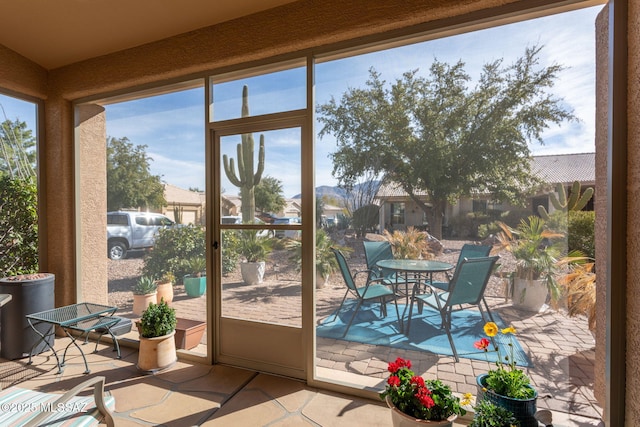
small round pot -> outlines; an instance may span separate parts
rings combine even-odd
[[[168,334],[160,337],[146,338],[139,336],[138,369],[147,374],[153,374],[171,367],[177,360],[177,356],[174,336],[175,330]]]
[[[393,404],[390,397],[386,395],[385,401],[391,412],[392,425],[395,427],[411,427],[415,426],[444,427],[452,427],[454,421],[458,418],[455,414],[444,420],[437,421],[429,420],[417,419],[402,412]]]
[[[477,377],[477,402],[484,400],[491,402],[496,405],[506,409],[513,413],[516,419],[520,421],[520,427],[538,427],[539,423],[534,416],[537,409],[536,405],[537,393],[534,388],[534,397],[527,399],[518,399],[512,398],[498,394],[486,388],[486,379],[489,374],[482,374]],[[532,389],[534,387],[528,386]]]
[[[157,284],[157,301],[158,303],[163,300],[168,304],[172,302],[174,297],[173,284],[172,282],[163,282]]]

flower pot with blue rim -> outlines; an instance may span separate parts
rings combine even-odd
[[[489,374],[482,374],[477,377],[477,402],[484,400],[490,401],[497,406],[504,408],[513,413],[516,419],[520,421],[520,427],[538,427],[539,423],[535,418],[536,409],[537,392],[533,387],[529,386],[534,392],[534,397],[526,399],[518,399],[512,398],[498,394],[486,388],[486,379]]]
[[[206,288],[206,276],[198,277],[186,275],[183,280],[185,290],[188,296],[193,297],[198,297],[204,295]]]

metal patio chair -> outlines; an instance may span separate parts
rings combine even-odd
[[[364,301],[379,300],[381,305],[380,312],[381,317],[386,317],[387,313],[386,303],[388,299],[392,299],[395,305],[396,313],[399,324],[400,319],[395,292],[388,286],[384,284],[384,278],[373,279],[371,280],[367,279],[366,285],[359,287],[356,285],[355,276],[352,275],[348,265],[344,256],[340,250],[332,248],[339,266],[342,275],[347,288],[339,308],[336,312],[332,321],[335,321],[345,302],[349,292],[357,298],[357,303],[345,330],[343,337],[346,335],[354,320],[357,313]]]
[[[449,283],[449,291],[437,291],[430,286],[427,293],[414,294],[411,303],[406,333],[408,336],[411,325],[414,300],[418,302],[418,311],[421,312],[423,303],[438,311],[441,317],[441,327],[445,329],[456,361],[459,359],[451,333],[451,312],[461,310],[463,306],[474,305],[478,307],[483,321],[488,322],[482,306],[483,302],[490,321],[495,321],[483,296],[494,266],[499,257],[494,255],[493,257],[470,258],[464,258],[456,270],[452,279]]]

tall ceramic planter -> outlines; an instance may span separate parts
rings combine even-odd
[[[500,395],[490,390],[486,390],[486,382],[487,374],[482,374],[477,377],[477,402],[486,400],[506,409],[513,413],[516,419],[519,419],[521,427],[538,427],[539,423],[534,416],[537,409],[536,405],[537,393],[534,389],[534,397],[527,399],[516,399]]]
[[[183,280],[185,291],[189,297],[199,297],[205,294],[206,288],[206,277],[195,277],[190,275],[186,275]]]
[[[133,314],[140,316],[149,305],[151,303],[157,303],[157,292],[153,292],[153,293],[141,295],[134,294],[133,299],[134,297],[133,304]]]
[[[168,303],[171,303],[174,297],[173,284],[172,282],[157,282],[157,303],[163,300]]]
[[[139,345],[138,361],[137,368],[144,372],[152,374],[168,368],[174,364],[177,360],[177,356],[174,336],[175,330],[169,334],[159,337],[149,338],[139,337],[140,344]]]
[[[256,285],[262,283],[265,271],[265,261],[259,262],[246,262],[240,264],[241,268],[241,274],[244,282],[250,285]]]
[[[457,415],[451,415],[447,420],[436,421],[417,419],[406,414],[397,409],[391,400],[389,396],[385,396],[385,401],[391,412],[392,425],[395,427],[413,427],[417,426],[426,427],[453,427],[453,422],[457,419]]]
[[[512,300],[514,306],[517,308],[532,312],[539,312],[547,300],[548,292],[547,284],[542,280],[531,280],[516,278],[514,280],[514,288]]]

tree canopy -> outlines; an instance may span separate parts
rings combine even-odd
[[[283,195],[283,191],[282,182],[274,177],[266,176],[261,179],[258,185],[256,185],[254,192],[256,209],[263,213],[279,213],[286,205],[286,201]]]
[[[556,64],[546,67],[539,65],[540,46],[526,48],[524,55],[510,65],[503,64],[503,59],[484,64],[478,82],[471,88],[471,78],[461,60],[452,65],[434,60],[426,77],[418,76],[418,70],[407,71],[389,86],[372,67],[365,88],[349,88],[338,101],[334,98],[318,107],[319,119],[323,126],[319,136],[333,134],[337,141],[337,150],[331,155],[334,163],[333,175],[343,185],[350,186],[368,172],[398,184],[426,214],[434,236],[441,238],[442,218],[446,205],[475,192],[489,192],[496,201],[522,202],[520,197],[525,185],[538,183],[530,168],[530,143],[542,142],[542,132],[551,125],[576,118],[560,99],[549,93],[563,67]],[[428,193],[428,201],[417,196],[419,191]]]
[[[36,140],[31,130],[27,128],[26,122],[18,120],[12,121],[7,119],[0,124],[0,175],[7,175],[13,178],[25,179],[29,177],[35,177],[36,161]]]
[[[146,155],[146,145],[139,145],[135,146],[126,137],[122,138],[109,138],[107,146],[107,206],[109,211],[125,208],[157,209],[167,204],[164,195],[164,190],[160,176],[151,174],[150,169],[151,158]]]

